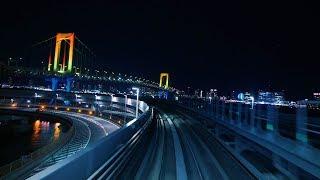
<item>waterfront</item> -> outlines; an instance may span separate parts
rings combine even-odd
[[[68,127],[64,125],[58,119],[54,119],[49,117],[34,115],[17,115],[7,114],[0,112],[0,140],[1,144],[0,153],[0,166],[7,164],[13,161],[31,153],[40,148],[54,141],[57,141],[62,133],[68,130]]]

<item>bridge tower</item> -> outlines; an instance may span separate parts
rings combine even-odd
[[[164,87],[162,88],[167,89],[169,86],[169,73],[161,73],[160,76],[160,80],[159,87]],[[164,77],[165,79],[165,84],[163,85],[164,80],[163,82]]]
[[[168,92],[167,90],[169,86],[169,73],[162,73],[161,72],[160,77],[159,87],[164,88],[164,90],[160,90],[159,93],[159,97],[162,98],[167,99],[168,97]]]
[[[53,91],[57,90],[59,82],[64,81],[65,81],[66,87],[66,91],[69,92],[71,91],[71,87],[73,80],[72,76],[73,60],[75,45],[75,34],[73,33],[57,33],[55,42],[54,59],[53,63],[52,65],[51,58],[51,52],[50,52],[48,65],[48,69],[49,73],[50,71],[59,73],[63,74],[64,78],[55,76],[55,75],[48,80],[51,81],[51,86]],[[67,74],[66,76],[64,75]]]
[[[48,69],[48,71],[58,72],[63,74],[67,72],[67,73],[71,73],[72,69],[74,49],[75,38],[75,34],[73,33],[57,33],[56,38],[55,49],[54,56],[53,69],[52,67],[51,58],[49,58]],[[63,41],[65,45],[64,44],[63,55],[61,59],[61,48]],[[67,45],[69,45],[69,46],[67,50]],[[68,59],[66,59],[66,56],[68,56]]]

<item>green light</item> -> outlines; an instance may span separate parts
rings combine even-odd
[[[274,130],[273,125],[268,123],[267,124],[267,125],[266,129],[272,131]]]
[[[298,133],[296,133],[296,139],[302,142],[307,143],[308,142],[308,138],[306,134]]]

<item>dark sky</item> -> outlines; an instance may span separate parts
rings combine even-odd
[[[319,70],[320,66],[320,41],[319,10],[315,4],[289,2],[235,1],[211,1],[207,2],[195,1],[130,1],[126,2],[116,1],[90,1],[79,0],[62,2],[52,1],[24,1],[20,2],[10,1],[8,5],[1,4],[0,15],[1,19],[0,38],[0,59],[5,60],[11,56],[23,56],[26,50],[34,43],[55,35],[58,32],[73,32],[94,51],[97,56],[97,65],[119,72],[142,76],[158,82],[160,72],[169,72],[171,76],[171,81],[174,86],[183,89],[189,86],[206,89],[217,88],[224,93],[233,90],[254,90],[270,88],[274,90],[285,90],[290,96],[302,98],[310,96],[312,91],[320,88]]]

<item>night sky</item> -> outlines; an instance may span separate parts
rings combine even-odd
[[[318,6],[313,4],[278,1],[274,3],[266,1],[243,2],[237,1],[212,1],[208,2],[194,1],[131,1],[127,2],[115,1],[98,2],[79,0],[62,2],[50,1],[24,1],[20,2],[10,1],[11,5],[1,4],[0,53],[0,61],[5,61],[11,56],[25,56],[26,50],[34,43],[55,35],[58,32],[73,32],[95,52],[97,65],[119,72],[135,75],[158,81],[160,72],[169,72],[171,76],[171,84],[180,89],[184,89],[188,86],[205,89],[216,88],[221,92],[227,93],[233,90],[255,91],[259,89],[285,90],[289,97],[301,99],[311,96],[311,92],[320,88],[319,70],[320,66],[320,18]]]

